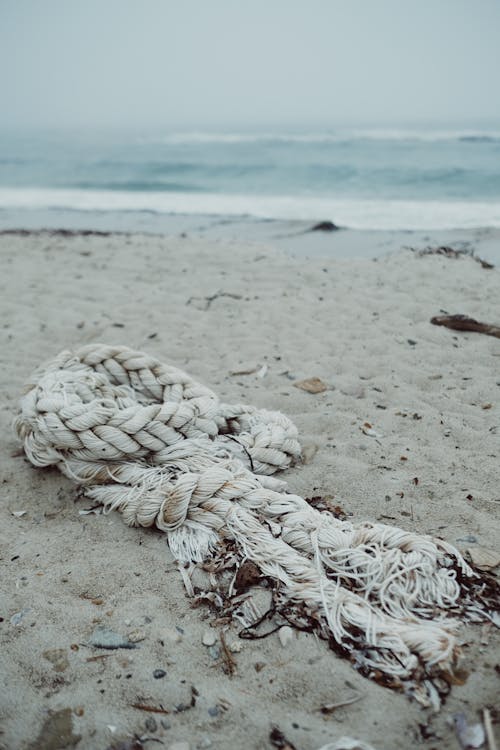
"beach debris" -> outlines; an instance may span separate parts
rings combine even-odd
[[[226,641],[224,631],[220,632],[221,649],[220,653],[222,657],[223,663],[223,670],[227,675],[231,676],[236,672],[237,663],[234,657],[232,652],[229,648]]]
[[[480,570],[485,571],[491,570],[500,565],[500,554],[493,550],[482,546],[477,546],[466,549],[474,566]]]
[[[486,736],[488,743],[488,750],[497,750],[497,744],[494,736],[492,724],[491,714],[488,708],[483,708],[483,715],[484,727]]]
[[[11,514],[16,517],[19,518],[23,517],[27,512],[26,510],[23,510],[19,511],[11,511]]]
[[[274,726],[271,731],[269,735],[269,739],[273,747],[277,748],[279,750],[297,750],[296,746],[287,739],[282,731],[276,726]]]
[[[217,641],[217,636],[216,632],[212,629],[211,631],[209,630],[204,632],[202,636],[202,644],[208,647],[213,646]]]
[[[27,747],[27,750],[60,750],[61,748],[74,747],[81,741],[81,735],[73,734],[73,717],[71,708],[64,708],[54,712],[50,712],[44,723],[36,740]]]
[[[230,376],[241,376],[253,374],[257,372],[262,366],[258,364],[257,365],[245,367],[235,370],[231,370],[229,373]]]
[[[317,510],[320,511],[328,511],[338,519],[343,520],[347,519],[347,514],[341,506],[337,504],[334,504],[334,495],[326,495],[324,496],[314,496],[310,498],[305,498],[306,502]]]
[[[278,631],[278,637],[280,641],[282,647],[285,648],[289,646],[292,641],[294,637],[294,633],[293,629],[289,626],[282,626]]]
[[[96,606],[100,606],[104,603],[104,599],[99,595],[96,596],[95,593],[91,593],[87,591],[85,591],[79,594],[79,598],[89,601]]]
[[[354,704],[363,698],[365,694],[356,694],[350,698],[333,703],[327,704],[323,704],[319,709],[322,714],[327,715],[333,713],[336,709]]]
[[[486,323],[478,321],[473,318],[463,314],[456,314],[452,315],[447,315],[435,316],[431,318],[430,322],[435,325],[447,327],[453,330],[482,333],[488,335],[500,338],[500,326]]]
[[[485,731],[482,723],[468,724],[465,714],[462,711],[453,715],[453,721],[457,737],[463,750],[469,750],[472,748],[480,748],[485,743],[486,737]]]
[[[261,379],[265,377],[268,372],[268,366],[269,365],[265,364],[256,372],[257,377],[261,378]]]
[[[127,635],[128,640],[132,643],[137,643],[145,640],[146,636],[146,631],[142,628],[137,628],[131,631]]]
[[[347,736],[343,736],[335,742],[324,745],[318,750],[374,750],[373,746],[365,742]]]
[[[336,231],[340,229],[336,224],[329,220],[319,222],[311,227],[308,231],[314,231],[329,232]]]
[[[42,653],[43,657],[47,660],[52,664],[55,671],[60,672],[65,671],[69,666],[69,662],[67,658],[65,649],[60,648],[46,650]]]
[[[442,246],[432,247],[430,246],[419,250],[410,246],[406,248],[417,254],[420,257],[428,255],[438,255],[450,258],[458,258],[469,257],[480,264],[484,268],[489,270],[494,268],[494,265],[475,255],[473,248],[465,247],[460,249],[456,249],[449,246]]]
[[[129,704],[131,707],[142,711],[159,714],[170,714],[171,712],[170,710],[166,709],[160,704],[160,706],[152,705],[148,704],[144,704],[140,702]]]
[[[236,300],[242,300],[242,295],[221,291],[219,291],[214,294],[209,296],[203,297],[191,297],[187,300],[186,305],[191,305],[197,309],[203,311],[207,311],[210,307],[213,302],[218,299],[222,297],[230,298]]]
[[[319,377],[311,377],[293,383],[294,387],[298,388],[312,394],[316,394],[321,393],[327,390],[328,388],[327,384],[322,381]]]
[[[156,679],[160,679],[164,678],[167,674],[167,672],[163,669],[158,668],[160,669],[155,669],[153,672],[153,677]]]
[[[131,642],[126,638],[105,626],[98,625],[91,635],[87,643],[98,648],[109,649],[117,649],[121,648],[128,649],[132,649],[136,648],[135,643]]]
[[[360,428],[363,433],[364,434],[370,437],[377,438],[381,438],[382,434],[378,432],[373,428],[372,424],[368,422],[364,422],[362,426]]]
[[[20,626],[25,615],[29,613],[31,610],[31,608],[23,608],[22,610],[18,612],[11,616],[10,621],[11,624],[15,626]]]
[[[95,515],[101,515],[103,510],[102,506],[98,505],[96,505],[86,509],[82,509],[78,511],[79,515],[83,515],[82,516],[94,514]]]
[[[261,571],[255,563],[247,560],[240,565],[237,571],[234,584],[235,591],[239,594],[245,593],[250,588],[258,583],[262,576]]]

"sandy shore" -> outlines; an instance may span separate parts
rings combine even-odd
[[[421,257],[404,250],[374,259],[345,260],[326,258],[320,249],[300,258],[290,241],[236,243],[229,238],[129,235],[63,237],[44,234],[0,236],[2,439],[1,563],[2,567],[0,745],[7,750],[78,746],[79,750],[107,749],[134,733],[160,740],[166,748],[184,740],[192,748],[267,748],[270,728],[276,724],[299,750],[313,750],[346,734],[370,743],[378,750],[395,750],[404,747],[459,748],[449,717],[462,710],[472,722],[495,701],[495,631],[483,627],[463,628],[465,683],[456,687],[438,715],[363,678],[311,635],[299,634],[285,649],[275,634],[264,640],[242,641],[234,677],[225,674],[216,654],[201,642],[211,620],[208,610],[192,609],[161,534],[127,528],[118,516],[80,515],[74,486],[55,471],[33,469],[20,454],[10,426],[22,385],[36,365],[62,350],[88,342],[122,343],[147,351],[188,371],[229,402],[246,402],[287,413],[298,426],[309,461],[286,472],[290,489],[304,496],[329,495],[355,520],[377,519],[423,533],[440,535],[462,549],[498,546],[500,344],[497,338],[471,333],[457,333],[428,323],[441,309],[500,324],[500,275],[469,258]],[[139,630],[136,650],[101,651],[86,644],[99,623],[125,636]],[[293,387],[293,380],[318,375],[330,388],[315,396]],[[66,744],[49,743],[41,729],[54,711]],[[323,716],[320,706],[346,700],[356,695],[360,700]],[[154,714],[131,707],[135,703],[164,706],[170,714]],[[379,438],[362,433],[363,423],[371,423]],[[230,373],[247,369],[255,372],[236,376]],[[227,640],[238,642],[236,629]],[[267,364],[264,378],[256,373]]]

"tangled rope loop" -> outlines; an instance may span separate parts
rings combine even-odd
[[[180,561],[201,561],[225,539],[233,540],[240,558],[254,561],[264,575],[278,581],[290,600],[315,611],[324,629],[350,654],[353,661],[369,675],[374,670],[412,686],[413,691],[434,668],[450,669],[458,653],[454,632],[458,622],[446,618],[446,610],[456,607],[462,594],[456,571],[465,579],[475,575],[455,548],[441,540],[425,537],[381,524],[350,524],[313,508],[303,498],[285,492],[285,483],[268,476],[289,466],[301,456],[296,427],[285,415],[248,406],[222,404],[214,393],[180,370],[124,346],[89,345],[74,352],[65,351],[36,371],[23,396],[15,426],[29,460],[36,466],[54,465],[82,487],[84,494],[102,504],[107,511],[119,510],[129,526],[156,526],[165,532],[172,552]]]
[[[64,351],[44,369],[35,373],[36,382],[29,384],[27,393],[22,402],[18,428],[29,458],[37,466],[60,465],[65,474],[73,461],[104,464],[132,457],[161,465],[169,458],[169,448],[179,441],[187,439],[209,438],[231,451],[239,452],[240,457],[247,457],[258,474],[270,474],[288,467],[300,454],[296,428],[288,418],[281,414],[242,405],[229,405],[220,402],[214,393],[180,370],[162,363],[150,356],[125,347],[93,345],[81,348],[75,353]],[[223,437],[237,438],[233,446]]]

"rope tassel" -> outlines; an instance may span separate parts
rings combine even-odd
[[[262,574],[276,581],[287,600],[314,613],[322,628],[367,675],[384,675],[387,684],[404,683],[413,690],[433,672],[450,671],[458,654],[455,633],[458,621],[446,617],[446,610],[457,609],[464,596],[459,581],[474,581],[475,574],[451,544],[382,524],[354,524],[339,520],[327,512],[319,512],[302,498],[285,492],[285,483],[268,476],[297,462],[301,453],[296,428],[285,415],[241,405],[221,404],[216,395],[181,371],[140,352],[119,346],[91,345],[72,352],[65,351],[35,373],[22,398],[15,428],[30,461],[36,466],[55,465],[82,488],[83,493],[104,506],[105,511],[118,510],[128,525],[160,528],[166,535],[173,554],[182,563],[202,562],[228,540],[234,544],[239,559],[255,562]]]

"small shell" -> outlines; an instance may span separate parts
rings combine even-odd
[[[217,639],[217,636],[214,630],[210,631],[205,631],[202,637],[202,644],[208,647],[212,646],[216,643]]]

